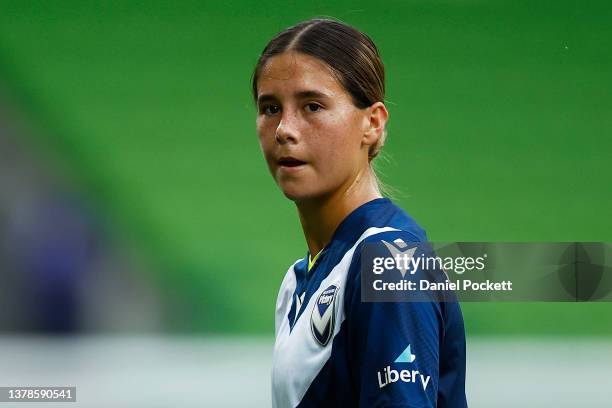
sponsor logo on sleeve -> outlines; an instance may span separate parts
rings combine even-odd
[[[390,364],[383,368],[383,370],[377,372],[379,388],[381,389],[384,387],[399,381],[406,383],[419,383],[425,391],[431,380],[430,375],[422,374],[419,370],[411,369],[410,365],[407,367],[404,365],[414,363],[416,359],[416,355],[411,353],[411,346],[409,343],[405,350],[400,353],[393,363],[393,368]]]

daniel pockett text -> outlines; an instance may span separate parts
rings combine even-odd
[[[361,300],[365,302],[471,301],[554,302],[596,301],[601,302],[612,302],[612,243],[600,242],[574,243],[570,242],[558,243],[512,243],[462,242],[446,243],[410,242],[409,238],[398,239],[399,232],[389,232],[377,236],[378,240],[364,243],[360,248]]]
[[[436,253],[428,243],[411,243],[398,239],[392,241],[382,240],[378,243],[369,245],[362,254],[362,281],[366,274],[365,284],[372,300],[389,301],[450,301],[455,300],[457,292],[509,292],[513,290],[513,282],[509,279],[496,280],[492,279],[483,279],[486,270],[488,254],[484,253],[478,256],[442,256]]]

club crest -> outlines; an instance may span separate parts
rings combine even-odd
[[[331,285],[326,289],[320,293],[313,307],[311,318],[311,329],[314,337],[321,346],[326,346],[332,336],[334,330],[335,304],[336,295],[338,291],[338,287],[335,285]]]

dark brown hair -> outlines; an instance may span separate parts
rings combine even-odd
[[[282,31],[271,40],[264,49],[256,65],[252,79],[252,89],[254,100],[257,101],[257,82],[261,71],[271,57],[287,51],[294,51],[318,58],[329,66],[339,82],[351,96],[354,104],[358,108],[363,109],[378,101],[384,102],[385,89],[384,78],[384,67],[376,46],[368,36],[355,28],[339,21],[331,19],[311,19],[299,23]],[[384,143],[386,135],[386,130],[377,143],[370,148],[369,155],[371,159],[377,156]]]

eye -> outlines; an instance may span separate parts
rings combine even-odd
[[[322,106],[316,103],[309,103],[306,105],[306,109],[310,112],[315,112],[319,111],[322,107]]]
[[[271,104],[263,106],[260,109],[260,113],[262,113],[266,115],[273,115],[280,112],[280,106],[278,105]]]

